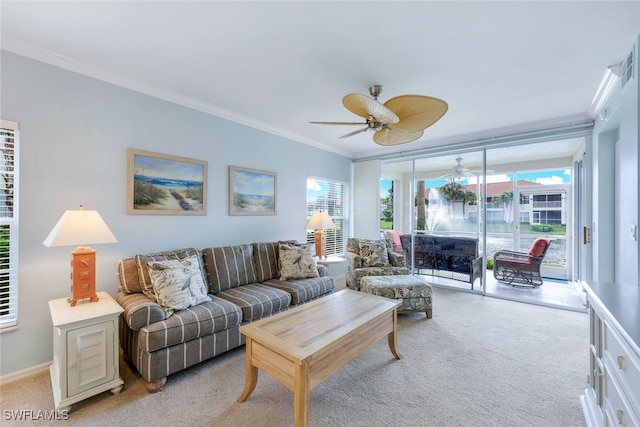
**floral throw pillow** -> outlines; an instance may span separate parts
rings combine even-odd
[[[278,249],[280,265],[280,280],[301,279],[319,277],[317,266],[317,262],[312,249],[311,245],[302,245],[280,244]]]
[[[207,294],[206,286],[202,277],[198,260],[196,256],[192,256],[179,260],[148,261],[148,271],[158,303],[164,308],[168,315],[172,314],[174,310],[180,310],[205,302],[212,300]]]
[[[387,248],[385,244],[377,241],[363,242],[359,242],[359,254],[362,260],[363,267],[381,267],[390,266],[388,258]]]

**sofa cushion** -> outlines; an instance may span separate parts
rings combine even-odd
[[[362,267],[382,267],[390,265],[387,250],[386,244],[380,241],[369,241],[361,240],[359,244],[359,254],[362,260]]]
[[[216,294],[221,291],[256,282],[256,271],[253,254],[253,246],[248,244],[242,245],[202,249],[202,254],[210,290],[211,293]]]
[[[195,248],[186,248],[182,249],[155,253],[151,253],[144,255],[136,255],[135,260],[137,265],[141,288],[143,293],[152,300],[157,302],[157,300],[153,288],[153,284],[149,275],[147,262],[154,261],[177,260],[195,255],[200,260],[200,251]],[[204,272],[203,275],[204,280]]]
[[[537,238],[532,244],[529,250],[529,255],[535,257],[540,257],[544,254],[548,244],[548,241],[544,239],[540,238]]]
[[[152,282],[155,295],[159,304],[162,305],[169,314],[176,310],[180,310],[205,302],[212,300],[207,294],[207,287],[203,279],[198,258],[194,255],[180,260],[148,261],[148,271]]]
[[[306,302],[332,292],[335,288],[335,280],[329,276],[323,276],[325,277],[307,278],[307,279],[283,281],[278,279],[269,280],[263,283],[264,285],[271,286],[289,293],[291,296],[291,304],[296,305]]]
[[[251,284],[232,288],[221,291],[216,295],[227,300],[242,308],[243,322],[250,322],[277,312],[287,308],[291,303],[291,296],[289,293],[273,287],[260,284]]]
[[[144,351],[151,352],[212,334],[242,324],[242,313],[239,307],[224,299],[213,296],[210,301],[176,312],[168,319],[150,324],[141,329],[138,340],[140,348]]]
[[[297,245],[279,244],[279,251],[280,273],[280,280],[303,279],[308,278],[319,277],[316,259],[310,245]]]
[[[135,258],[130,258],[118,261],[117,270],[120,285],[119,289],[123,292],[130,294],[135,293],[142,293],[143,291],[140,280],[139,271]]]
[[[257,277],[256,276],[256,281],[261,283],[271,279],[279,278],[280,273],[278,257],[278,248],[279,242],[259,242],[253,243],[254,259]]]

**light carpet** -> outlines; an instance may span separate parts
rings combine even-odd
[[[588,319],[585,314],[513,302],[466,293],[436,288],[434,292],[434,310],[432,320],[416,313],[398,315],[398,348],[404,358],[395,361],[384,338],[311,391],[309,425],[317,426],[585,426],[579,399],[585,387],[588,368]],[[170,377],[163,391],[155,394],[146,393],[142,379],[127,364],[121,363],[121,374],[125,383],[123,391],[116,396],[106,392],[73,405],[68,420],[48,421],[16,421],[8,419],[7,411],[23,410],[40,411],[54,408],[48,372],[0,388],[1,426],[52,425],[77,426],[266,426],[289,426],[293,424],[293,393],[261,371],[256,389],[244,404],[236,401],[244,386],[244,346]]]

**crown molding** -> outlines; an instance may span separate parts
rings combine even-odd
[[[255,120],[192,97],[141,82],[110,71],[93,66],[55,52],[14,38],[3,36],[0,43],[0,49],[57,67],[102,81],[156,98],[227,120],[301,143],[326,151],[352,158],[352,154],[347,151],[330,146],[294,133],[286,132],[267,123]]]

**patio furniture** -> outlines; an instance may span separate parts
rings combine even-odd
[[[387,239],[380,239],[376,240],[355,238],[350,238],[347,240],[346,265],[346,284],[348,288],[360,291],[360,279],[365,276],[409,275],[410,271],[405,265],[405,260],[404,255],[393,252],[391,241]]]
[[[391,241],[393,253],[394,252],[404,255],[404,251],[401,242],[400,237],[401,233],[396,230],[385,230],[383,233],[385,238]]]
[[[541,265],[551,242],[547,239],[541,238],[536,238],[532,244],[528,252],[519,252],[507,250],[503,250],[497,251],[494,255],[494,276],[497,280],[514,286],[537,287],[543,284],[543,282],[540,271]]]
[[[415,234],[413,238],[414,244],[413,256],[414,255],[413,267],[416,273],[421,274],[426,270],[426,274],[470,283],[473,290],[475,279],[482,279],[482,259],[479,255],[479,242],[478,238],[425,234]],[[412,237],[409,233],[400,236],[406,259],[411,260],[411,243]]]
[[[426,318],[432,318],[432,286],[423,277],[408,275],[394,275],[392,276],[370,276],[362,277],[360,281],[361,291],[367,293],[392,299],[398,300],[402,303],[397,309],[398,312],[426,312]]]

